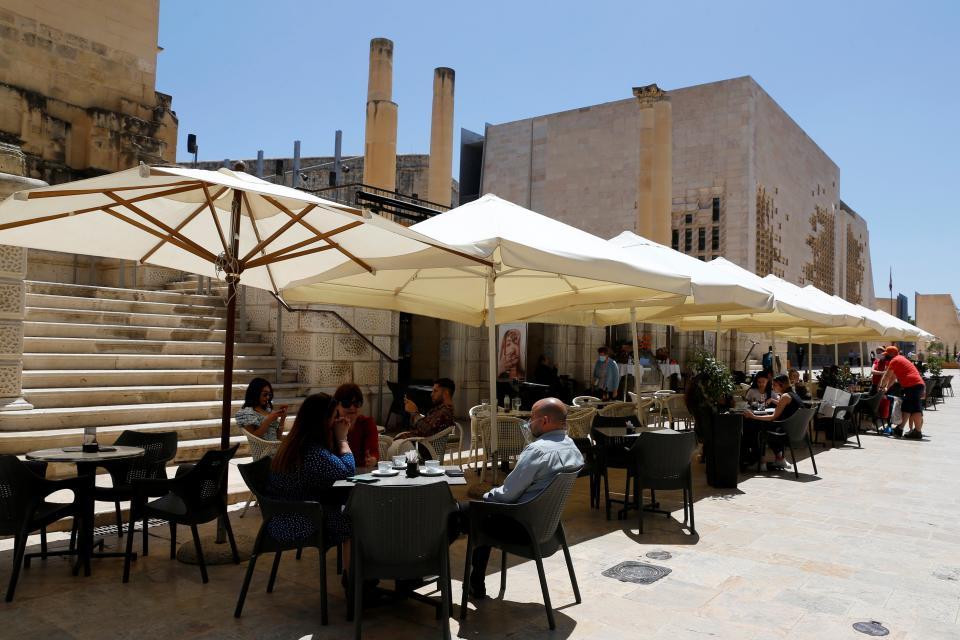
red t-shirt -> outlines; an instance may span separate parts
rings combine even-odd
[[[353,454],[358,467],[364,466],[366,456],[370,455],[379,460],[379,441],[376,422],[372,417],[364,416],[358,416],[354,425],[349,431],[347,437],[348,443]]]
[[[883,358],[879,358],[873,361],[873,368],[878,370],[882,372],[885,371],[888,366],[888,361]],[[874,373],[872,376],[872,384],[878,385],[882,377],[882,373],[878,374]]]
[[[905,389],[918,385],[923,385],[924,381],[916,367],[909,359],[902,355],[898,355],[889,361],[888,367],[894,374],[901,387]]]

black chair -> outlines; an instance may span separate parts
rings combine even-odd
[[[383,428],[388,429],[390,424],[390,419],[395,415],[399,416],[401,430],[406,425],[407,415],[404,408],[405,387],[397,382],[387,381],[388,387],[392,395],[392,399],[386,421]]]
[[[859,394],[852,394],[849,405],[834,407],[832,417],[818,417],[814,423],[815,432],[825,432],[825,438],[829,436],[831,448],[835,448],[838,440],[844,445],[847,441],[851,432],[855,433],[858,448],[862,448],[859,436],[859,430],[855,423],[855,409],[859,399]]]
[[[691,458],[697,446],[696,434],[692,431],[678,432],[651,432],[640,434],[631,450],[634,465],[633,474],[635,481],[634,499],[639,513],[639,533],[643,533],[644,510],[649,510],[669,516],[671,512],[643,507],[643,490],[681,489],[683,493],[684,515],[684,524],[688,523],[688,508],[690,533],[695,533],[694,508],[693,504]]]
[[[626,428],[628,422],[638,422],[636,416],[616,417],[596,415],[593,421],[591,433],[591,437],[596,444],[595,448],[597,469],[597,493],[599,502],[599,480],[603,481],[606,518],[611,519],[611,505],[616,504],[624,504],[624,513],[630,503],[630,492],[633,464],[629,451],[630,447],[634,444],[634,438],[609,436],[596,429],[601,428]],[[626,470],[625,490],[623,500],[611,499],[610,494],[608,471],[612,468]]]
[[[349,573],[349,585],[353,594],[353,611],[356,640],[360,640],[362,627],[362,585],[366,579],[420,580],[425,576],[436,576],[441,598],[437,604],[444,639],[450,639],[449,619],[452,599],[449,556],[448,520],[457,507],[445,481],[418,486],[385,486],[357,485],[353,489],[345,510],[352,524],[351,563]]]
[[[552,631],[556,627],[542,560],[562,549],[577,604],[582,602],[563,526],[560,520],[564,507],[577,479],[579,470],[558,474],[541,494],[524,503],[509,504],[475,501],[470,503],[469,512],[470,528],[466,554],[460,620],[465,620],[467,612],[467,603],[473,548],[487,546],[501,550],[501,580],[499,598],[503,597],[506,587],[507,555],[512,554],[535,561],[537,568],[549,627]],[[527,540],[506,539],[497,535],[502,528],[495,526],[483,526],[492,519],[493,523],[500,519],[509,519],[520,525],[526,533]]]
[[[814,475],[818,474],[809,431],[809,423],[815,412],[814,408],[801,408],[781,424],[784,433],[773,432],[765,430],[761,432],[761,457],[767,444],[782,444],[790,453],[796,479],[798,479],[799,475],[793,446],[802,447],[806,444],[813,467]]]
[[[596,445],[592,438],[588,437],[573,437],[571,438],[583,457],[584,461],[584,465],[578,473],[578,477],[589,477],[590,508],[600,509],[599,483],[600,467],[598,459],[598,453]]]
[[[92,478],[84,476],[55,481],[44,479],[46,464],[41,462],[23,462],[13,455],[1,455],[0,460],[0,535],[14,535],[14,548],[13,565],[6,595],[6,602],[13,601],[21,565],[29,566],[29,560],[34,557],[44,559],[50,556],[77,555],[73,537],[68,550],[49,551],[47,547],[46,527],[62,518],[73,517],[76,522],[82,515],[83,491],[90,491]],[[38,529],[41,533],[41,553],[25,554],[28,535]],[[55,503],[45,502],[48,496],[60,490],[72,490],[75,500],[71,503]]]
[[[238,444],[228,449],[207,451],[198,463],[172,479],[134,480],[132,484],[134,494],[131,503],[128,531],[133,531],[133,524],[140,519],[154,518],[168,521],[170,529],[170,559],[176,558],[176,525],[190,525],[203,583],[208,583],[208,578],[197,526],[222,517],[235,563],[239,564],[239,557],[228,515],[224,491],[229,462],[238,450]],[[123,576],[123,582],[128,583],[134,535],[128,535]],[[148,498],[157,495],[163,496],[147,503]],[[143,546],[144,556],[147,550],[145,534]]]
[[[943,402],[943,397],[942,378],[938,377],[936,377],[925,380],[925,406],[936,410],[936,405]]]
[[[326,551],[333,546],[325,541],[323,518],[323,507],[319,502],[278,499],[269,496],[268,492],[271,457],[265,457],[255,462],[239,465],[240,472],[247,485],[254,494],[263,514],[263,521],[258,532],[235,610],[234,617],[240,617],[256,563],[260,554],[275,553],[266,591],[272,594],[282,552],[296,550],[298,559],[304,547],[313,547],[319,550],[320,569],[321,625],[328,625]],[[302,538],[292,541],[277,540],[269,533],[269,525],[272,519],[282,515],[300,515],[313,529]]]
[[[953,397],[954,393],[952,387],[952,380],[953,376],[949,375],[942,378],[941,387],[943,392],[944,398],[949,390],[949,396]]]
[[[94,500],[115,503],[117,535],[123,537],[123,525],[121,513],[120,502],[133,500],[132,481],[143,479],[166,479],[165,464],[175,457],[177,449],[177,432],[140,432],[126,429],[116,439],[115,444],[119,446],[129,446],[143,448],[145,452],[144,456],[112,462],[107,462],[102,465],[110,474],[112,481],[112,487],[94,487]],[[147,525],[144,520],[143,527],[144,549],[146,550]]]
[[[854,414],[856,427],[859,432],[864,419],[869,419],[875,431],[880,432],[882,420],[879,414],[879,407],[884,395],[878,392],[872,395],[861,396],[854,409]]]

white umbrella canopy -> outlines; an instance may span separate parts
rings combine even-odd
[[[668,324],[673,320],[688,316],[768,312],[774,310],[775,296],[763,286],[762,279],[721,257],[707,263],[625,230],[609,241],[612,245],[622,248],[639,264],[654,264],[690,276],[692,292],[681,301],[666,301],[654,299],[629,300],[629,291],[625,290],[621,301],[593,305],[586,308],[582,305],[575,305],[553,312],[541,313],[526,319],[533,321],[586,326],[605,326],[628,323],[632,320]]]
[[[656,300],[660,305],[680,303],[690,294],[690,276],[658,264],[638,264],[622,249],[614,247],[596,236],[488,194],[477,200],[414,225],[410,228],[443,243],[474,246],[497,267],[493,270],[480,267],[438,269],[422,266],[340,276],[336,271],[323,275],[323,282],[285,290],[284,299],[293,302],[330,302],[408,312],[479,326],[487,322],[491,274],[495,283],[495,322],[516,322],[540,313],[582,305],[596,305],[625,299]]]
[[[209,276],[225,275],[228,287],[227,325],[225,334],[224,379],[221,445],[227,447],[229,440],[235,318],[235,287],[238,282],[279,293],[285,286],[335,268],[339,273],[371,273],[395,263],[454,268],[489,264],[474,247],[453,248],[390,221],[237,171],[222,169],[216,171],[145,166],[72,183],[17,192],[0,204],[0,244],[132,260]]]
[[[209,276],[218,276],[218,267],[226,272],[234,269],[223,259],[228,251],[232,207],[237,194],[240,206],[237,257],[240,261],[243,284],[277,292],[285,287],[337,267],[342,271],[365,272],[381,268],[398,259],[435,265],[460,266],[477,262],[463,257],[472,249],[453,250],[390,221],[240,172],[223,169],[216,171],[142,165],[136,168],[72,183],[19,192],[0,204],[0,243],[42,249],[133,260]]]

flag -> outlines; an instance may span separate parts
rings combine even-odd
[[[893,286],[892,279],[892,265],[890,268],[889,282],[888,287],[892,298],[892,290]]]

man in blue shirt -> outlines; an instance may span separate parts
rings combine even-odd
[[[773,346],[770,346],[767,353],[764,354],[762,358],[762,368],[764,372],[773,372],[774,364],[774,357]]]
[[[483,497],[483,501],[514,504],[527,502],[543,492],[557,474],[580,469],[584,463],[583,456],[566,432],[567,406],[556,398],[546,398],[534,403],[528,428],[535,439],[527,445],[521,453],[514,469],[505,479],[503,485],[487,492]],[[490,547],[478,547],[473,550],[472,567],[469,588],[474,597],[485,597],[485,573],[490,554]],[[528,540],[526,531],[512,519],[501,517],[491,517],[480,526],[496,532],[499,537],[515,538],[520,542]],[[461,513],[465,517],[469,502],[461,505]]]

